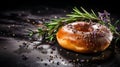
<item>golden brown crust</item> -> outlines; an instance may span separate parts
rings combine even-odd
[[[98,28],[95,29],[96,28],[91,26],[97,25],[97,24],[91,25],[91,23],[83,22],[75,22],[67,25],[66,25],[59,29],[56,35],[57,40],[60,46],[62,46],[62,47],[67,49],[70,50],[77,52],[84,53],[91,53],[105,50],[110,44],[110,43],[112,39],[112,34],[108,28],[102,25],[98,24],[98,26],[100,27],[98,27],[99,30],[96,29]]]

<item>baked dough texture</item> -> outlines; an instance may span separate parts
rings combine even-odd
[[[112,40],[113,36],[112,31],[111,33],[110,29],[105,26],[98,23],[91,22],[87,22],[79,21],[80,22],[75,22],[67,24],[68,25],[63,26],[60,28],[59,29],[56,35],[57,40],[60,46],[66,49],[77,52],[84,53],[94,53],[98,52],[103,51],[108,48]]]

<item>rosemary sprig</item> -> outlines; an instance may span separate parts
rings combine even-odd
[[[44,34],[44,38],[46,41],[47,42],[55,41],[56,39],[56,33],[60,27],[66,24],[76,21],[96,21],[101,24],[108,26],[113,33],[113,34],[117,35],[117,38],[115,37],[116,40],[119,40],[120,38],[120,32],[117,31],[116,26],[119,22],[120,21],[117,21],[113,24],[112,24],[109,16],[110,14],[105,11],[103,12],[105,13],[100,13],[99,11],[98,15],[92,10],[91,9],[91,13],[87,11],[83,8],[81,6],[81,11],[75,7],[74,9],[73,7],[73,12],[71,14],[67,14],[66,17],[61,18],[57,19],[53,19],[49,22],[46,22],[44,25],[48,28],[45,30],[43,30],[39,28],[38,31],[39,34],[43,36]],[[32,32],[30,35],[31,35],[34,33]]]
[[[81,8],[83,12],[82,12],[75,7],[73,10],[75,12],[70,13],[72,14],[68,14],[66,15],[73,18],[77,18],[75,19],[79,20],[77,19],[82,20],[99,20],[97,16],[96,15],[92,9],[91,11],[92,13],[87,12],[84,8],[81,7]]]

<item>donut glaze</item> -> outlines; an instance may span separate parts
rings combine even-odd
[[[98,23],[88,22],[78,21],[80,22],[76,22],[70,23],[66,25],[61,27],[58,31],[56,35],[57,40],[60,46],[66,49],[71,50],[76,52],[85,53],[94,53],[98,52],[103,51],[109,46],[112,40],[113,36],[112,31],[111,33],[110,29],[105,26]]]

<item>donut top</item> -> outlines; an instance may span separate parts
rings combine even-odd
[[[105,26],[98,23],[88,22],[84,22],[80,21],[82,22],[76,22],[70,23],[66,25],[63,27],[62,27],[64,31],[69,32],[71,34],[81,35],[85,36],[83,37],[82,38],[85,38],[85,40],[88,36],[91,40],[91,38],[100,38],[104,37],[105,38],[109,41],[111,41],[113,37],[111,32],[110,29]],[[80,37],[76,37],[79,39]]]

